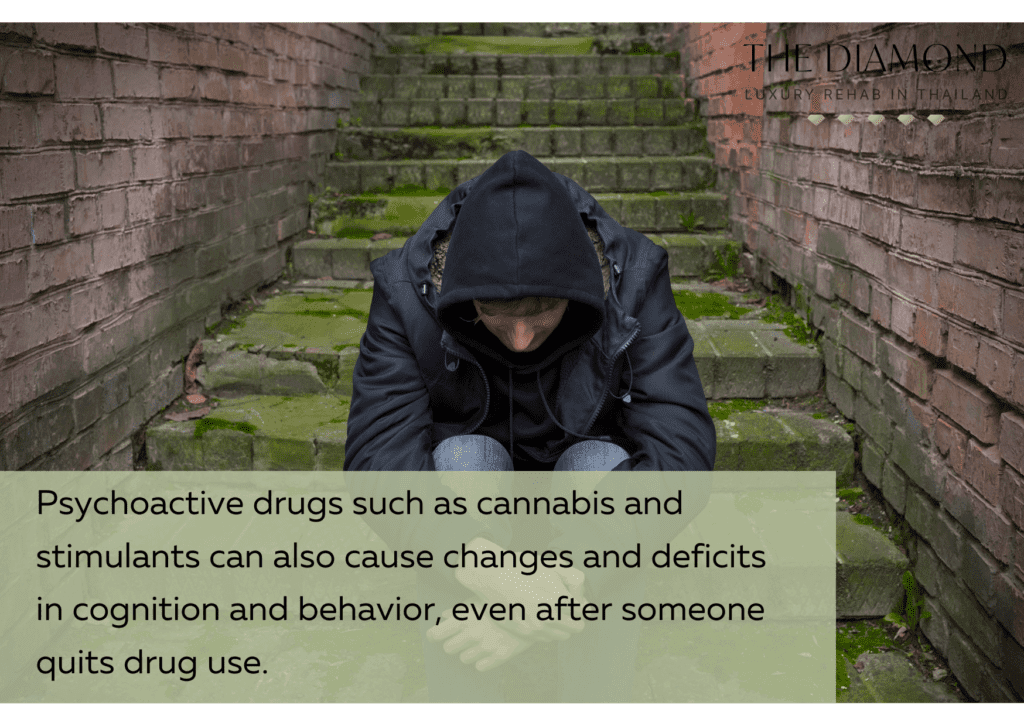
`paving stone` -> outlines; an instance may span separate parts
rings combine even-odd
[[[857,662],[863,669],[859,671],[851,664],[846,662],[846,669],[851,681],[849,692],[840,698],[839,703],[917,703],[924,702],[949,703],[963,701],[946,684],[935,681],[920,673],[903,654],[894,652],[882,653],[865,653],[858,657]]]
[[[837,608],[837,619],[882,617],[889,614],[898,604],[903,593],[902,576],[909,566],[907,558],[880,532],[869,526],[856,523],[848,512],[837,512],[836,528],[837,582],[836,588]]]

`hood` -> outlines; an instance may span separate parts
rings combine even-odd
[[[604,315],[604,285],[600,265],[594,247],[574,202],[555,174],[523,150],[508,153],[478,177],[461,205],[451,235],[444,267],[444,283],[437,305],[441,325],[463,345],[505,365],[523,371],[538,370],[590,338],[601,328]],[[538,350],[528,353],[515,353],[508,349],[480,323],[475,323],[474,299],[510,299],[530,296],[567,298],[570,302],[561,323]]]

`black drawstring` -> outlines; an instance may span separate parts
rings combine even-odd
[[[629,368],[630,378],[626,393],[620,396],[612,396],[628,404],[631,402],[631,390],[633,379],[633,373],[628,351],[624,351]]]
[[[607,437],[598,437],[582,434],[569,430],[559,422],[551,410],[544,394],[540,378],[540,372],[538,369],[537,374],[537,380],[538,392],[547,414],[563,432],[580,439],[593,440],[611,440]]]

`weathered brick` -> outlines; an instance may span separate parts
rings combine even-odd
[[[6,197],[11,200],[45,194],[54,194],[69,191],[74,187],[74,174],[71,153],[67,151],[46,151],[34,154],[21,154],[0,158],[0,183]]]
[[[1015,358],[1013,378],[1013,389],[1011,395],[1011,401],[1016,405],[1018,409],[1024,409],[1024,354],[1015,354]]]
[[[935,443],[941,454],[946,457],[951,468],[959,475],[963,475],[966,457],[966,452],[968,437],[956,427],[939,417],[936,422],[935,433]]]
[[[191,68],[182,69],[178,68],[161,68],[160,75],[161,96],[166,99],[191,99],[196,98],[198,78],[197,72]]]
[[[977,370],[977,366],[980,340],[976,333],[953,323],[949,323],[948,330],[948,359],[950,363],[973,375]]]
[[[999,432],[999,409],[997,403],[986,390],[967,381],[955,373],[947,370],[935,371],[935,380],[931,398],[933,406],[969,431],[983,443],[992,444],[997,443]]]
[[[1006,412],[1001,415],[1000,424],[999,450],[1003,460],[1019,472],[1024,473],[1024,417],[1014,412]]]
[[[948,263],[953,262],[957,226],[952,221],[930,217],[921,217],[911,213],[903,213],[900,237],[900,247],[905,251]]]
[[[1012,282],[1024,282],[1024,268],[1021,263],[1024,252],[1024,234],[1018,231],[1011,231],[977,223],[963,223],[956,226],[956,240],[955,261],[977,270],[986,272]]]
[[[129,151],[123,148],[116,149],[76,152],[78,187],[91,188],[115,185],[129,181],[131,177],[131,157]]]
[[[891,318],[892,296],[889,292],[879,286],[874,286],[872,290],[872,301],[871,320],[888,329],[891,329]]]
[[[913,331],[913,342],[938,357],[945,357],[946,353],[947,329],[947,322],[945,318],[941,317],[922,307],[918,307],[914,312]]]
[[[132,155],[134,174],[134,178],[139,181],[159,180],[169,177],[170,169],[170,163],[167,146],[138,146],[132,149]]]
[[[1021,586],[1004,573],[995,579],[996,600],[995,615],[998,620],[1020,644],[1024,641],[1024,591]]]
[[[998,625],[984,610],[973,596],[957,582],[954,574],[943,569],[940,573],[940,589],[943,605],[950,617],[972,640],[981,646],[983,651],[991,657],[999,658]],[[965,665],[958,662],[954,651],[951,655],[951,664],[959,670],[962,679]],[[965,550],[965,566],[970,562],[969,545]]]
[[[941,270],[938,274],[938,300],[940,309],[950,311],[964,319],[978,324],[995,332],[1000,332],[1002,319],[1002,288],[981,280],[970,278],[949,270]]]
[[[1001,505],[1001,475],[1002,463],[998,446],[984,447],[972,439],[967,446],[964,473],[964,478],[968,484],[991,504],[997,507]]]
[[[1024,189],[1017,178],[1005,177],[984,177],[978,176],[975,180],[977,187],[975,193],[977,204],[970,214],[983,219],[995,218],[1013,224],[1024,224]]]
[[[0,147],[4,147],[22,149],[36,145],[35,118],[37,114],[36,107],[28,104],[22,103],[18,104],[0,104],[0,118],[4,118],[4,123],[0,125]]]
[[[102,136],[102,130],[99,107],[93,104],[80,104],[66,103],[56,104],[47,103],[39,105],[38,110],[40,142],[44,144],[55,142],[84,141],[99,140]]]
[[[887,461],[882,472],[881,488],[886,500],[890,503],[898,514],[903,515],[906,505],[908,483],[906,478],[898,467]]]
[[[26,204],[16,207],[0,208],[0,254],[12,250],[28,246],[33,242],[32,221],[30,209]]]
[[[946,509],[1003,564],[1009,562],[1013,546],[1013,524],[998,511],[985,502],[977,493],[958,477],[950,476],[946,479],[943,502]]]
[[[174,31],[167,31],[149,28],[148,35],[149,57],[154,61],[176,64],[185,64],[189,62],[187,45],[185,40]]]
[[[869,278],[855,271],[851,273],[851,302],[857,309],[864,313],[870,313],[871,308],[870,303],[871,287]]]
[[[104,138],[116,140],[143,140],[147,141],[152,139],[152,126],[149,108],[144,106],[119,104],[117,105],[104,105],[102,109]]]
[[[932,306],[936,305],[936,270],[923,266],[909,260],[892,255],[889,259],[888,269],[885,278],[889,288],[899,292],[913,300]]]
[[[101,49],[111,54],[139,58],[146,58],[148,54],[146,32],[144,28],[117,23],[99,23],[97,27],[98,33],[98,44]]]
[[[931,363],[914,350],[905,348],[894,341],[882,339],[878,348],[878,365],[883,372],[902,386],[922,399],[928,399],[929,383],[932,371]]]
[[[1013,356],[1012,350],[1002,345],[995,343],[982,337],[979,342],[978,362],[976,375],[980,383],[987,387],[997,395],[1006,398],[1010,397],[1012,390],[1012,378]]]
[[[843,313],[840,330],[841,343],[869,363],[874,363],[875,357],[876,336],[869,326],[862,323],[848,313]]]
[[[27,264],[25,256],[4,259],[0,264],[0,308],[16,305],[28,299],[27,270]]]
[[[870,439],[866,438],[862,439],[861,452],[861,468],[867,480],[877,487],[881,487],[882,470],[885,454],[881,447]]]
[[[83,48],[95,48],[97,40],[96,25],[91,23],[79,23],[64,22],[60,23],[37,23],[36,27],[38,38],[48,44],[72,46]]]
[[[853,418],[855,414],[854,405],[855,392],[848,384],[836,376],[830,373],[826,373],[826,394],[829,400],[834,403],[843,415],[849,418]]]
[[[1024,294],[1007,289],[1004,293],[1003,326],[1005,337],[1011,341],[1024,344]]]
[[[958,176],[943,174],[932,174],[922,173],[917,175],[918,189],[918,205],[921,209],[970,215],[974,215],[975,204],[974,200],[975,190],[974,178],[967,176]]]
[[[61,101],[85,98],[109,98],[113,96],[112,74],[109,61],[93,58],[70,56],[57,56],[54,60],[56,94]]]
[[[75,427],[76,433],[81,431],[99,419],[103,412],[103,390],[99,385],[94,384],[76,393],[72,398]]]
[[[14,51],[7,59],[0,81],[0,87],[5,93],[31,95],[53,95],[55,90],[55,79],[54,58],[53,54],[27,49]]]

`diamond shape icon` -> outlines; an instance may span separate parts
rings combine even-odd
[[[853,120],[853,114],[844,114],[837,117],[840,122],[845,125],[849,125]]]
[[[808,116],[808,120],[815,126],[819,125],[826,118],[820,114],[813,114]]]
[[[913,116],[909,114],[903,114],[899,116],[898,115],[897,120],[906,126],[915,120]]]
[[[940,114],[932,114],[927,117],[927,120],[931,122],[932,124],[936,126],[944,120],[944,116]]]
[[[867,117],[868,121],[877,126],[883,122],[884,116],[880,114],[872,114]]]

